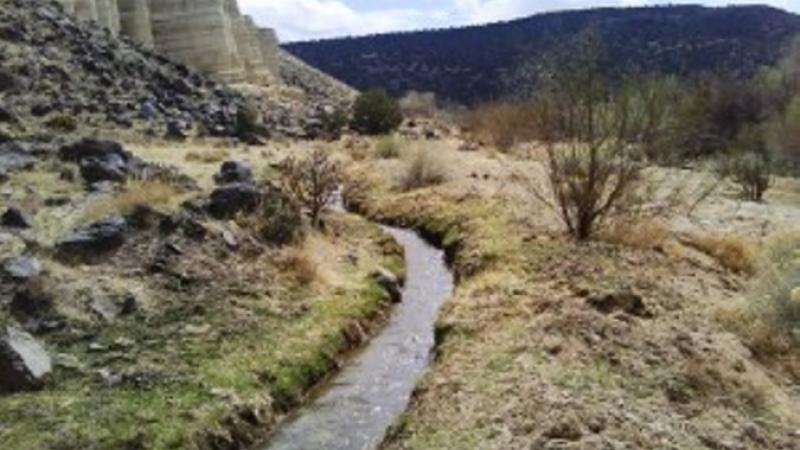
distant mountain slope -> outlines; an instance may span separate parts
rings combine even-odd
[[[495,98],[504,95],[507,79],[521,63],[541,58],[588,26],[595,26],[603,36],[615,70],[631,67],[682,74],[710,71],[721,71],[747,77],[760,65],[775,63],[786,42],[800,31],[800,16],[767,6],[749,6],[718,8],[695,6],[667,6],[628,9],[608,8],[543,14],[508,22],[456,29],[389,34],[288,44],[285,48],[310,64],[359,89],[382,86],[397,95],[409,90],[434,91],[442,98],[467,103]]]

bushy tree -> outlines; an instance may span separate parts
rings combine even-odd
[[[281,182],[283,190],[289,194],[293,201],[301,205],[307,213],[313,226],[321,226],[321,215],[330,204],[333,194],[341,183],[341,171],[339,165],[325,150],[317,148],[309,156],[302,158],[291,157],[284,161],[282,168],[282,177]]]
[[[565,49],[563,59],[557,61],[550,75],[550,81],[541,101],[548,106],[547,121],[552,132],[548,147],[547,173],[556,208],[571,235],[578,240],[588,240],[602,221],[611,215],[626,210],[628,200],[634,195],[641,177],[641,166],[636,147],[627,142],[631,130],[642,127],[641,117],[633,114],[633,103],[624,89],[614,93],[603,71],[603,47],[596,32],[588,31],[575,44]]]
[[[363,134],[372,135],[388,134],[398,128],[403,119],[398,102],[387,94],[385,90],[379,89],[373,89],[360,94],[353,107],[353,114],[351,122],[351,128],[356,131]]]

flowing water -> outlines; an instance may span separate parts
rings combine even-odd
[[[354,356],[345,367],[321,392],[314,400],[281,426],[263,450],[373,450],[380,444],[388,428],[407,407],[411,392],[429,363],[434,340],[434,325],[440,306],[453,292],[453,277],[446,264],[443,252],[431,246],[413,232],[395,229],[387,229],[405,248],[407,274],[402,303],[396,307],[388,324],[369,344],[366,348]]]

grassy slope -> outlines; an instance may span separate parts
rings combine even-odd
[[[450,252],[461,281],[454,298],[447,304],[437,325],[438,343],[436,363],[417,389],[411,406],[383,447],[387,449],[441,449],[617,448],[623,444],[637,448],[700,448],[729,444],[732,439],[747,443],[748,448],[791,448],[793,427],[798,426],[797,399],[789,397],[785,379],[759,364],[746,349],[711,318],[716,307],[737,294],[742,284],[739,278],[712,265],[699,264],[659,252],[598,243],[576,246],[549,230],[518,219],[515,200],[501,196],[482,197],[469,192],[485,192],[481,184],[499,182],[474,179],[466,183],[457,174],[446,185],[405,194],[391,191],[384,182],[375,181],[359,207],[373,218],[414,226],[441,239]],[[587,299],[596,293],[630,292],[641,295],[652,317],[639,317],[625,313],[603,314],[588,305]],[[362,163],[362,174],[380,173],[380,163]],[[473,156],[461,154],[459,165],[469,165]]]
[[[308,390],[331,372],[344,352],[361,342],[382,321],[390,305],[387,295],[369,276],[377,266],[402,267],[400,256],[379,227],[355,216],[339,214],[329,220],[326,233],[312,233],[303,244],[285,250],[271,249],[262,254],[231,253],[213,238],[202,245],[184,243],[179,276],[155,276],[137,270],[153,242],[148,236],[137,238],[109,262],[88,269],[67,267],[46,259],[49,276],[60,291],[57,308],[68,317],[68,330],[43,337],[51,353],[68,353],[80,360],[80,369],[57,368],[52,381],[43,391],[4,396],[0,408],[0,449],[115,449],[124,448],[172,449],[201,447],[217,441],[235,440],[244,442],[262,437],[283,410],[301,402]],[[86,302],[77,293],[103,284],[135,288],[141,308],[132,316],[104,325],[86,313]],[[123,383],[107,386],[98,372],[103,369],[126,374]],[[42,226],[58,221],[52,209],[41,208],[36,221]],[[38,204],[45,193],[31,192],[19,201]],[[92,342],[106,347],[99,351],[89,348]],[[80,216],[82,212],[69,210],[69,216]],[[73,192],[65,187],[56,186],[58,191]],[[19,176],[27,180],[34,175],[24,173]]]

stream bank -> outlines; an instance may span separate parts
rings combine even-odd
[[[454,286],[453,274],[448,269],[444,252],[430,245],[423,238],[410,231],[391,228],[386,230],[405,248],[407,274],[402,303],[397,306],[385,328],[362,350],[354,355],[344,369],[319,391],[309,404],[298,411],[279,428],[267,445],[259,447],[264,450],[308,450],[321,449],[336,450],[373,449],[379,446],[389,428],[404,411],[419,378],[429,365],[434,342],[434,324],[441,306],[452,294]]]

